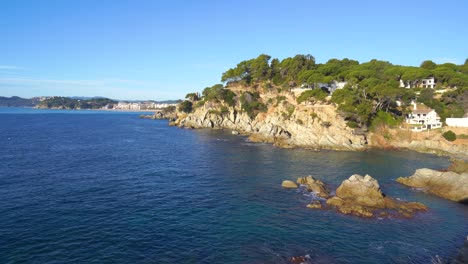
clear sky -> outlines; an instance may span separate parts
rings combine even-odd
[[[374,58],[404,65],[419,65],[423,60],[430,59],[438,63],[451,62],[462,64],[468,56],[468,0],[418,1],[307,0],[191,0],[126,0],[73,0],[0,0],[0,96],[16,95],[26,97],[46,95],[79,96],[103,96],[118,99],[143,99],[162,100],[183,98],[187,92],[197,91],[220,82],[221,74],[241,61],[255,57],[262,53],[281,59],[299,54],[312,54],[320,64],[332,58],[349,58],[364,62]]]

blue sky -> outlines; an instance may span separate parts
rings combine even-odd
[[[24,97],[47,95],[78,96],[102,96],[119,99],[143,99],[162,100],[183,98],[187,92],[197,91],[220,82],[221,74],[241,61],[265,53],[280,59],[298,54],[312,54],[320,64],[332,58],[349,58],[364,62],[374,58],[404,65],[419,65],[423,60],[430,59],[438,63],[451,62],[462,64],[468,56],[468,1],[459,0],[431,1],[340,1],[264,0],[208,1],[156,0],[152,1],[84,0],[69,1],[61,0],[0,0],[0,96],[18,95]]]

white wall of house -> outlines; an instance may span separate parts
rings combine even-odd
[[[468,127],[468,117],[464,117],[466,118],[446,118],[446,121],[445,121],[448,126],[455,127]]]
[[[400,88],[407,88],[407,89],[419,87],[417,88],[430,88],[434,89],[436,85],[435,79],[434,77],[430,77],[430,78],[416,80],[410,81],[405,81],[401,79],[400,80]]]
[[[421,79],[418,85],[418,87],[423,88],[433,88],[431,89],[435,88],[435,81],[434,77],[432,77],[425,79]]]
[[[418,110],[416,102],[411,102],[414,108],[412,112],[408,114],[405,120],[408,124],[412,125],[411,131],[412,130],[417,132],[422,131],[429,129],[433,129],[442,127],[442,123],[440,122],[440,118],[436,112],[432,109],[422,109]]]

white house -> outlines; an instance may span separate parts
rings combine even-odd
[[[435,87],[435,78],[433,77],[432,77],[425,79],[421,79],[418,85],[418,87],[423,88],[429,88],[434,89]]]
[[[402,81],[404,80],[400,79],[400,87],[409,89],[412,88],[429,88],[434,89],[436,85],[436,82],[434,77],[428,77],[430,78],[416,80],[412,81]]]
[[[305,91],[307,90],[311,90],[315,88],[324,90],[328,91],[329,94],[331,94],[336,90],[344,88],[347,83],[348,82],[343,82],[333,81],[330,83],[317,83],[313,85],[303,84],[299,87],[290,90],[296,94],[300,94]]]
[[[416,103],[412,102],[413,108],[412,112],[406,116],[406,123],[411,125],[411,130],[417,132],[418,132],[430,129],[441,128],[442,124],[438,115],[433,109],[427,108],[423,108],[421,104],[418,110],[418,107]]]
[[[446,118],[446,121],[445,121],[448,126],[455,127],[468,127],[468,117],[463,117],[465,118]]]

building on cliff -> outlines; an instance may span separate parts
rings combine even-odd
[[[321,89],[328,92],[331,95],[336,90],[344,88],[347,83],[348,82],[343,82],[333,81],[329,83],[316,83],[312,85],[307,84],[303,84],[299,87],[290,90],[297,95],[299,95],[303,92],[309,90],[317,89]]]
[[[436,81],[434,77],[428,77],[430,78],[414,80],[410,81],[405,81],[401,79],[400,80],[400,88],[408,88],[406,89],[415,88],[429,88],[434,89],[436,85]]]
[[[413,106],[412,112],[406,116],[405,122],[410,125],[412,131],[417,132],[424,131],[429,129],[433,129],[440,128],[442,125],[440,118],[434,109],[429,108],[422,104],[417,104],[414,102],[410,102]]]

